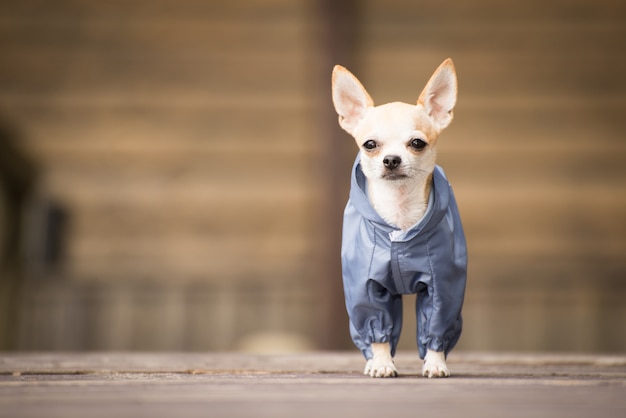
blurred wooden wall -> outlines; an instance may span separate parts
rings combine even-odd
[[[466,330],[459,348],[490,350],[626,351],[626,142],[626,81],[626,6],[617,1],[531,1],[507,4],[490,0],[463,2],[257,0],[220,2],[200,1],[25,1],[0,4],[0,114],[21,128],[23,144],[45,173],[32,205],[51,199],[62,203],[70,216],[64,262],[56,271],[39,267],[30,253],[20,291],[13,294],[20,307],[13,334],[4,336],[3,346],[22,349],[127,349],[222,350],[246,347],[268,335],[282,336],[285,348],[350,348],[335,249],[340,238],[336,223],[347,196],[349,170],[356,148],[337,126],[330,104],[330,69],[334,62],[346,65],[363,81],[377,103],[415,100],[433,70],[448,55],[456,61],[460,87],[455,121],[441,137],[440,159],[456,191],[470,248],[470,277],[465,310]],[[408,297],[402,348],[414,348],[413,308]],[[42,233],[31,224],[27,232],[33,241]],[[334,150],[328,138],[343,140]]]
[[[312,174],[316,170],[314,113],[315,41],[310,34],[310,5],[304,1],[111,1],[29,1],[3,3],[0,7],[2,65],[0,69],[0,111],[21,126],[29,149],[46,173],[40,193],[66,205],[70,219],[65,263],[59,272],[34,271],[23,292],[22,331],[16,337],[21,348],[231,349],[254,332],[282,332],[312,341],[310,318],[315,299],[316,202],[321,192]]]

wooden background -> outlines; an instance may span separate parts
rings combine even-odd
[[[0,118],[17,133],[11,141],[38,165],[38,182],[25,200],[19,256],[5,250],[1,291],[0,349],[72,349],[193,350],[351,348],[341,292],[338,247],[342,206],[346,203],[349,171],[357,147],[338,127],[330,103],[330,72],[334,63],[346,65],[362,80],[377,103],[415,100],[433,70],[447,56],[454,58],[459,78],[459,99],[454,123],[442,134],[439,160],[455,188],[470,247],[470,272],[465,310],[466,329],[459,350],[505,350],[626,351],[626,5],[621,1],[599,0],[500,2],[494,0],[435,2],[399,0],[374,1],[236,0],[226,2],[145,0],[99,2],[26,0],[0,3]],[[46,263],[41,249],[47,235],[44,211],[52,203],[62,208],[66,216],[60,263]],[[407,298],[402,348],[415,347],[412,298]],[[1,212],[5,225],[16,220]],[[281,344],[266,343],[269,335]]]

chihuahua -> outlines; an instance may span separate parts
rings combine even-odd
[[[454,194],[441,167],[435,165],[438,136],[452,121],[457,92],[456,72],[452,60],[447,58],[435,71],[421,93],[416,105],[398,102],[375,106],[373,100],[358,79],[342,66],[335,66],[332,76],[332,99],[341,127],[354,137],[360,150],[352,169],[350,197],[344,213],[342,244],[342,269],[345,297],[352,339],[367,360],[364,373],[373,377],[395,377],[398,373],[393,360],[402,324],[402,294],[416,294],[417,342],[420,358],[424,360],[422,375],[428,377],[447,377],[451,374],[446,363],[447,356],[459,339],[462,326],[461,310],[464,298],[467,267],[467,252],[465,238]]]

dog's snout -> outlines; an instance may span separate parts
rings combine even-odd
[[[396,168],[400,165],[402,161],[400,156],[394,155],[388,155],[384,157],[383,161],[383,165],[387,168],[391,170],[395,169]]]

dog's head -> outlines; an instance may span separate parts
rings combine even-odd
[[[452,121],[457,92],[457,83],[455,69],[451,59],[447,59],[435,71],[420,95],[416,105],[398,102],[375,106],[369,94],[356,77],[343,67],[335,66],[332,77],[332,94],[334,106],[339,116],[339,125],[353,136],[361,150],[361,164],[364,175],[370,180],[399,181],[430,175],[434,169],[436,154],[435,148],[438,135]]]

